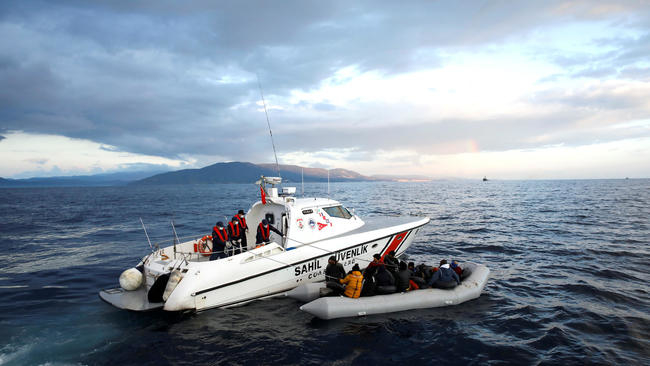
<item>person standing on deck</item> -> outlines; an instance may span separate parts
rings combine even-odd
[[[242,246],[241,239],[244,234],[239,222],[234,216],[228,226],[228,234],[231,242],[233,246],[233,255],[239,254],[239,253],[243,252]]]
[[[241,239],[242,251],[246,251],[247,249],[247,235],[246,235],[249,231],[248,227],[246,222],[245,213],[243,210],[239,210],[237,215],[233,216],[233,219],[237,219],[239,223],[240,227],[242,231],[241,235]]]
[[[263,219],[261,223],[258,225],[256,239],[256,245],[264,245],[270,243],[270,230],[278,234],[278,235],[283,236],[281,232],[271,225],[270,225],[266,219]]]
[[[212,238],[213,244],[212,253],[210,257],[210,261],[214,260],[227,257],[227,255],[225,252],[226,246],[228,239],[228,234],[222,222],[220,221],[213,227]]]

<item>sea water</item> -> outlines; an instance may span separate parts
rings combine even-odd
[[[79,364],[97,365],[296,364],[432,364],[442,362],[455,364],[650,364],[650,180],[564,180],[560,181],[439,181],[420,183],[338,183],[330,185],[330,197],[344,203],[362,217],[386,215],[427,216],[431,218],[406,254],[410,262],[435,264],[441,259],[480,262],[491,268],[491,277],[481,298],[456,306],[328,321],[319,320],[298,310],[299,302],[286,298],[257,301],[244,306],[189,314],[159,312],[137,313],[119,310],[99,300],[98,290],[118,286],[119,273],[137,263],[150,249],[138,218],[144,220],[153,242],[172,239],[172,220],[179,236],[207,234],[216,221],[223,220],[258,199],[259,189],[253,185],[128,186],[124,187],[0,189],[0,365]],[[305,184],[306,196],[327,196],[326,184]]]

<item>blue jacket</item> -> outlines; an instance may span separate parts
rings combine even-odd
[[[432,287],[436,283],[440,283],[449,284],[455,281],[457,285],[460,284],[460,280],[458,276],[453,269],[449,268],[444,268],[440,267],[438,271],[435,272],[427,284]]]

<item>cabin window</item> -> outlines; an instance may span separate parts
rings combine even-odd
[[[302,209],[302,214],[305,215],[312,214],[313,212],[313,210],[311,209],[304,209],[303,211]]]
[[[266,213],[265,216],[265,218],[270,225],[275,225],[274,213]]]
[[[345,207],[341,206],[334,206],[330,207],[324,207],[323,210],[331,217],[339,218],[350,219],[352,216],[348,210]]]

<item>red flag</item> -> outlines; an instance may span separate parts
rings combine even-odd
[[[265,204],[266,204],[266,196],[264,191],[262,187],[263,186],[260,186],[261,198],[262,203]]]

